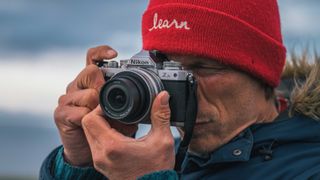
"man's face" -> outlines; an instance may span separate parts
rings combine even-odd
[[[184,68],[192,70],[198,82],[197,96],[198,98],[198,111],[196,123],[194,130],[193,138],[190,145],[190,150],[199,153],[205,154],[210,152],[225,143],[255,121],[259,115],[259,105],[256,104],[257,100],[265,101],[263,88],[254,80],[246,74],[221,64],[216,61],[210,59],[187,56],[182,56],[168,55],[169,59],[180,62]]]

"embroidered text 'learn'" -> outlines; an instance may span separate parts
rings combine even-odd
[[[177,29],[181,29],[190,30],[190,28],[188,26],[188,22],[186,21],[182,21],[179,23],[176,19],[172,19],[174,20],[170,22],[168,19],[158,19],[158,14],[156,13],[154,14],[153,23],[153,27],[148,30],[151,31],[157,29],[161,29],[165,28],[169,29],[173,27],[173,28]]]

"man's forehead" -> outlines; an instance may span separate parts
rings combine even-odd
[[[218,59],[213,59],[201,57],[186,55],[181,55],[167,54],[168,59],[171,60],[176,61],[182,63],[182,65],[192,66],[195,65],[200,65],[198,64],[205,65],[211,65],[220,66],[224,66],[224,65],[220,63]]]

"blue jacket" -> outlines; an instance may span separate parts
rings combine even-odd
[[[181,175],[181,179],[255,179],[320,179],[320,122],[314,120],[303,115],[299,115],[289,118],[286,113],[281,113],[273,123],[252,125],[231,141],[218,149],[205,158],[201,158],[194,155],[188,154],[183,164],[183,170]],[[52,152],[43,163],[40,174],[40,179],[52,179],[57,176],[57,179],[78,179],[104,179],[104,177],[92,168],[78,168],[69,166],[63,161],[61,148]],[[172,171],[165,171],[155,172],[141,177],[141,179],[178,179],[176,172]]]

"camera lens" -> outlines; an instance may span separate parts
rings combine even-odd
[[[115,109],[120,109],[124,107],[125,107],[126,103],[126,99],[127,99],[125,92],[121,89],[120,88],[116,88],[111,90],[108,96],[108,100],[112,108],[113,107]]]
[[[140,122],[148,119],[152,105],[153,99],[163,88],[160,78],[151,72],[143,69],[133,69],[124,71],[118,73],[105,83],[100,92],[100,104],[103,111],[107,118],[111,120],[117,120],[123,123],[128,124],[132,124]]]
[[[137,110],[138,104],[142,101],[144,101],[144,96],[140,95],[139,89],[130,79],[126,78],[114,78],[116,79],[109,80],[102,88],[100,94],[100,102],[103,109],[106,115],[111,119],[115,119],[119,120],[124,118],[132,114]]]

